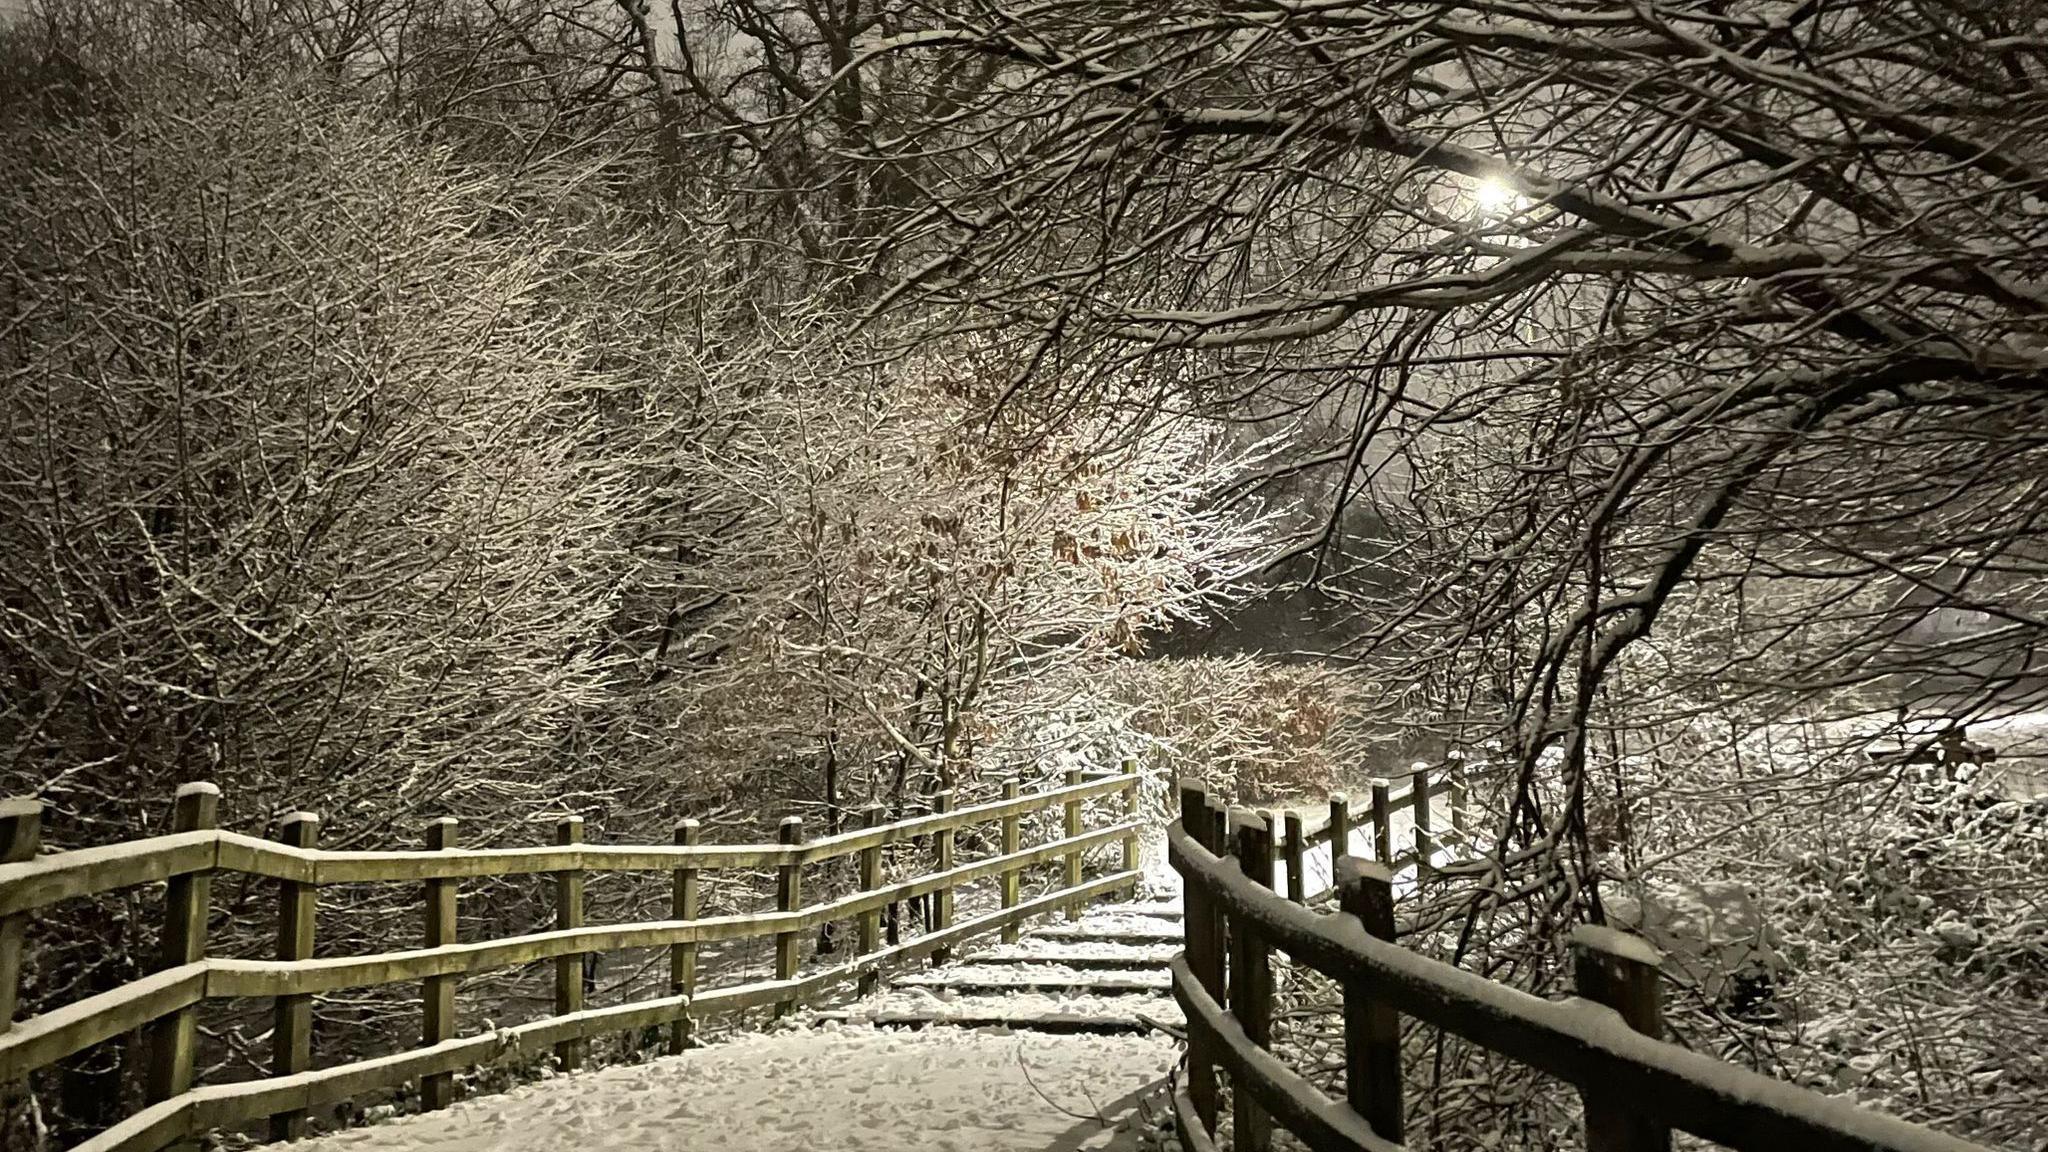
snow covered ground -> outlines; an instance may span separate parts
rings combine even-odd
[[[958,963],[927,973],[915,973],[895,978],[892,982],[898,987],[926,985],[955,987],[968,986],[984,989],[1094,988],[1107,984],[1122,990],[1141,989],[1165,991],[1170,985],[1170,974],[1163,968],[1105,971],[1048,960],[1037,962],[992,963]]]
[[[883,1024],[923,1021],[1013,1022],[1041,1027],[1080,1029],[1091,1023],[1128,1021],[1135,1026],[1147,1021],[1174,1028],[1184,1026],[1184,1016],[1177,1002],[1163,990],[1149,994],[1098,996],[1085,991],[1048,989],[961,993],[946,989],[902,986],[870,996],[836,1012],[850,1023],[873,1022]]]
[[[312,1139],[294,1146],[300,1152],[728,1152],[893,1152],[912,1148],[956,1152],[1022,1152],[1130,1148],[1136,1097],[1167,1074],[1179,1051],[1173,1039],[1160,1036],[1064,1036],[934,1027],[915,1032],[831,1025],[742,1036],[675,1057],[549,1080],[458,1104],[450,1109]]]

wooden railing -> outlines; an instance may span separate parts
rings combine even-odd
[[[1443,862],[1441,850],[1463,848],[1471,843],[1466,802],[1466,781],[1457,774],[1419,764],[1403,777],[1379,780],[1371,787],[1366,807],[1354,814],[1349,797],[1342,794],[1331,797],[1325,810],[1308,817],[1294,811],[1264,813],[1274,835],[1274,872],[1284,874],[1284,894],[1298,904],[1322,903],[1335,891],[1334,885],[1311,889],[1306,863],[1310,851],[1329,844],[1333,858],[1343,856],[1358,833],[1369,827],[1376,857],[1402,867],[1418,864],[1456,872],[1462,865]],[[1396,835],[1397,817],[1406,817],[1406,835]]]
[[[677,826],[674,845],[630,846],[586,843],[580,818],[559,822],[553,846],[460,849],[454,819],[434,822],[420,851],[328,851],[316,847],[319,819],[303,812],[287,818],[274,842],[218,828],[219,790],[210,784],[187,784],[176,796],[171,833],[136,841],[38,856],[41,806],[33,801],[0,802],[0,1088],[104,1041],[143,1029],[145,1108],[76,1146],[77,1152],[154,1151],[209,1131],[267,1119],[274,1140],[301,1135],[308,1110],[417,1082],[423,1109],[450,1103],[455,1071],[552,1046],[563,1067],[576,1067],[592,1037],[665,1027],[670,1052],[692,1044],[693,1021],[763,1005],[778,1012],[989,932],[1012,934],[1023,920],[1136,887],[1138,775],[1131,763],[1122,772],[1091,778],[1069,772],[1064,787],[1024,796],[1011,780],[1002,799],[957,809],[940,793],[931,813],[887,824],[870,808],[866,828],[806,842],[798,819],[783,820],[776,844],[700,844],[695,820]],[[61,902],[159,882],[166,887],[161,966],[152,975],[16,1022],[25,929],[35,914]],[[312,1000],[318,994],[418,981],[423,1008],[420,1047],[316,1070],[312,1066]],[[314,957],[313,925],[320,887],[343,884],[416,884],[422,888],[423,947],[365,955]],[[194,1086],[197,1010],[202,1001],[241,996],[273,1000],[272,1075],[254,1081]],[[478,1035],[455,1034],[457,980],[480,971],[542,961],[555,963],[553,1013],[543,1019]],[[556,928],[508,938],[460,941],[457,932],[459,886],[478,877],[551,875]],[[277,958],[231,959],[206,955],[209,896],[214,876],[237,873],[277,882]],[[669,995],[596,1008],[584,1005],[584,955],[633,948],[669,948]],[[669,919],[597,926],[584,923],[583,879],[606,871],[670,874]],[[696,948],[704,942],[774,938],[774,979],[699,991]],[[699,875],[709,869],[775,869],[776,910],[700,918]],[[817,972],[799,973],[800,936],[838,919],[857,922],[854,958]],[[803,903],[805,866],[857,856],[860,891],[824,902]],[[879,918],[885,906],[931,896],[931,931],[907,941],[882,945]],[[894,883],[882,883],[883,848],[928,839],[934,871]],[[959,829],[1000,823],[1002,854],[963,864],[953,858]],[[954,922],[955,889],[992,878],[1001,890],[997,909]],[[1019,844],[1023,817],[1061,808],[1064,836],[1033,848]],[[1046,896],[1021,898],[1020,871],[1058,860],[1063,882]],[[1091,831],[1082,828],[1085,802],[1119,795],[1123,820]],[[1084,853],[1120,844],[1120,870],[1083,881]]]
[[[1658,951],[1638,938],[1607,928],[1581,927],[1572,938],[1577,996],[1560,1002],[1536,997],[1397,945],[1393,873],[1419,858],[1412,852],[1395,856],[1381,835],[1376,860],[1345,856],[1335,862],[1337,910],[1322,913],[1272,890],[1276,836],[1270,821],[1249,811],[1227,811],[1197,783],[1181,784],[1179,821],[1168,829],[1169,858],[1185,879],[1186,951],[1172,962],[1173,990],[1188,1019],[1187,1077],[1173,1099],[1184,1146],[1194,1152],[1214,1149],[1223,1072],[1231,1089],[1231,1135],[1235,1152],[1267,1152],[1276,1123],[1312,1149],[1394,1152],[1404,1140],[1401,1019],[1409,1016],[1576,1087],[1584,1106],[1586,1146],[1593,1152],[1669,1152],[1672,1130],[1682,1130],[1736,1149],[1879,1150],[1886,1152],[1985,1152],[1973,1144],[1663,1042]],[[1332,1099],[1270,1051],[1275,949],[1341,986],[1345,1078],[1343,1099]],[[1309,837],[1288,826],[1279,839],[1283,859]],[[1435,789],[1424,779],[1421,804]]]

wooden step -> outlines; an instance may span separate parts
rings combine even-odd
[[[818,1021],[896,1028],[920,1029],[934,1027],[952,1027],[976,1029],[997,1028],[1006,1030],[1061,1034],[1127,1035],[1147,1033],[1156,1030],[1153,1023],[1134,1017],[1080,1016],[1022,1013],[959,1014],[940,1017],[895,1013],[859,1014],[832,1010],[815,1013],[812,1018]]]
[[[1178,942],[1133,944],[1098,941],[1068,941],[1035,937],[1015,944],[1001,945],[963,957],[963,962],[979,965],[1015,964],[1060,964],[1083,970],[1122,970],[1164,968],[1181,949]]]
[[[806,1015],[820,1021],[887,1027],[933,1027],[938,1024],[959,1027],[1004,1027],[1021,1031],[1062,1031],[1066,1033],[1137,1033],[1153,1029],[1152,1020],[1173,1030],[1184,1025],[1180,1004],[1156,991],[1128,996],[1077,996],[1028,990],[966,994],[945,988],[888,988],[880,993],[834,1009],[822,1009]]]
[[[863,1000],[837,1008],[808,1012],[805,1016],[821,1021],[900,1027],[954,1026],[965,1027],[997,1027],[1028,1031],[1111,1034],[1150,1031],[1156,1023],[1176,1030],[1185,1024],[1179,1005],[1170,997],[1157,993],[1113,996],[1063,995],[1022,989],[990,994],[958,994],[948,989],[901,987],[887,990]]]
[[[1162,968],[1121,971],[1086,971],[1064,965],[980,965],[965,964],[900,977],[891,982],[894,986],[963,992],[1064,991],[1089,995],[1118,995],[1164,992],[1170,988],[1170,973]]]
[[[1073,942],[1086,941],[1135,945],[1177,943],[1184,939],[1184,928],[1177,922],[1156,921],[1156,927],[1127,922],[1092,925],[1084,921],[1035,929],[1027,938]]]
[[[1184,915],[1183,905],[1177,900],[1094,904],[1087,907],[1085,917],[1092,918],[1106,916],[1116,917],[1135,916],[1179,921]]]

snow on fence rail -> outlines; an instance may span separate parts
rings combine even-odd
[[[104,1041],[143,1029],[145,1109],[76,1146],[75,1152],[153,1152],[210,1130],[267,1119],[273,1140],[303,1135],[307,1110],[418,1080],[423,1109],[449,1104],[454,1071],[552,1045],[563,1066],[576,1067],[590,1038],[666,1025],[671,1052],[690,1046],[696,1019],[756,1007],[788,1008],[992,931],[1013,937],[1022,921],[1135,887],[1139,878],[1136,765],[1121,772],[1090,779],[1070,771],[1063,787],[1024,796],[1011,780],[998,801],[953,810],[950,791],[934,796],[932,813],[883,825],[876,806],[860,830],[806,842],[796,817],[783,821],[774,845],[700,845],[696,820],[682,821],[672,847],[584,844],[580,817],[558,822],[554,845],[534,848],[460,848],[454,819],[433,822],[425,851],[328,851],[317,848],[319,818],[302,812],[285,819],[275,842],[218,829],[219,789],[203,782],[178,789],[169,835],[39,856],[41,805],[33,800],[0,800],[0,1087]],[[166,886],[161,970],[109,991],[15,1022],[25,932],[35,913],[60,902],[157,882]],[[414,1049],[313,1071],[310,1011],[314,994],[415,981],[423,988],[422,1044]],[[319,887],[344,883],[421,883],[425,932],[421,948],[357,956],[312,958]],[[205,1000],[240,997],[273,999],[272,1076],[259,1081],[194,1087],[198,1006]],[[546,960],[556,963],[552,1016],[468,1038],[454,1035],[456,981],[478,971]],[[555,879],[556,930],[482,941],[458,941],[455,918],[462,879],[543,874]],[[242,961],[205,955],[212,876],[224,872],[278,881],[278,958]],[[671,995],[601,1008],[584,1006],[584,955],[649,946],[669,948]],[[669,919],[598,927],[583,923],[583,880],[590,872],[669,872],[672,888]],[[697,892],[701,871],[752,867],[776,868],[776,909],[747,915],[699,917]],[[697,944],[765,937],[776,940],[774,979],[698,992]],[[837,919],[857,923],[853,960],[799,975],[799,935]],[[860,891],[825,903],[803,904],[803,866],[857,855]],[[891,903],[931,896],[933,930],[906,942],[881,945],[880,912]],[[882,848],[930,836],[932,872],[882,884]],[[963,827],[1000,822],[1001,854],[962,865],[955,860],[955,833]],[[1000,883],[998,910],[955,922],[953,896],[957,887],[991,877]],[[1022,816],[1062,808],[1063,836],[1039,847],[1021,847]],[[1061,861],[1063,886],[1041,898],[1021,899],[1021,870],[1056,860]],[[1084,801],[1122,795],[1125,819],[1092,832],[1083,828]],[[1113,844],[1123,846],[1119,870],[1084,882],[1083,854]]]
[[[1593,1152],[1669,1152],[1671,1130],[1682,1130],[1739,1150],[1793,1148],[1818,1152],[1987,1152],[1979,1146],[1663,1042],[1658,953],[1645,941],[1609,928],[1581,927],[1572,938],[1578,996],[1565,1001],[1548,1001],[1395,944],[1393,869],[1429,859],[1427,831],[1417,834],[1419,853],[1392,854],[1387,836],[1378,836],[1374,861],[1347,855],[1335,862],[1337,910],[1323,914],[1309,908],[1297,883],[1286,897],[1274,891],[1275,834],[1269,817],[1226,809],[1196,782],[1180,785],[1180,820],[1168,829],[1169,858],[1184,878],[1186,949],[1172,964],[1173,988],[1188,1021],[1187,1079],[1173,1103],[1185,1146],[1197,1152],[1214,1148],[1220,1102],[1218,1071],[1231,1083],[1234,1152],[1267,1152],[1275,1121],[1316,1151],[1399,1152],[1403,1133],[1400,1017],[1409,1015],[1577,1087],[1585,1107],[1586,1146]],[[1275,949],[1338,982],[1343,989],[1344,1099],[1331,1099],[1269,1051],[1273,993],[1271,952]],[[1291,821],[1278,845],[1293,877],[1305,838]],[[1340,844],[1349,806],[1338,797],[1331,821]],[[1433,787],[1424,775],[1414,785],[1425,801]],[[1387,810],[1384,789],[1376,789],[1375,813]]]

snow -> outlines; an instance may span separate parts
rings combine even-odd
[[[1710,997],[1719,997],[1739,973],[1778,972],[1786,967],[1778,932],[1765,916],[1755,897],[1741,884],[1728,881],[1676,878],[1646,880],[1633,891],[1617,891],[1603,898],[1610,922],[1638,935],[1665,953],[1670,970],[1680,971]]]
[[[1184,1019],[1177,1002],[1164,995],[1120,995],[1107,997],[1066,990],[1007,991],[999,993],[957,993],[950,990],[900,986],[832,1011],[834,1016],[853,1022],[942,1022],[950,1020],[1129,1023],[1147,1019],[1178,1028]]]
[[[665,1059],[550,1080],[458,1104],[450,1109],[307,1140],[295,1146],[298,1152],[665,1152],[714,1147],[721,1152],[778,1152],[830,1148],[837,1152],[889,1152],[912,1147],[951,1152],[1026,1152],[1129,1147],[1118,1122],[1131,1116],[1136,1094],[1162,1079],[1179,1055],[1174,1040],[1161,1036],[1045,1035],[938,1028],[913,1033],[829,1025],[746,1036]]]
[[[1170,982],[1165,969],[1106,971],[1099,969],[1083,969],[1057,962],[982,964],[970,961],[927,972],[899,977],[893,982],[898,986],[1002,988],[1072,988],[1078,990],[1107,987],[1121,989],[1137,987],[1168,989]]]
[[[1137,902],[1091,904],[1084,912],[1084,920],[1138,918],[1159,918],[1177,921],[1183,914],[1183,906],[1178,895],[1170,899],[1152,900]]]
[[[1032,934],[1037,938],[1062,940],[1101,940],[1105,939],[1168,942],[1182,939],[1185,932],[1180,920],[1159,916],[1124,913],[1114,914],[1088,915],[1083,920],[1036,929]]]
[[[976,963],[1056,962],[1073,964],[1078,967],[1158,965],[1162,967],[1181,950],[1179,940],[1163,943],[1131,943],[1114,940],[1077,940],[1035,937],[1028,942],[1000,945],[975,951],[967,960]]]

